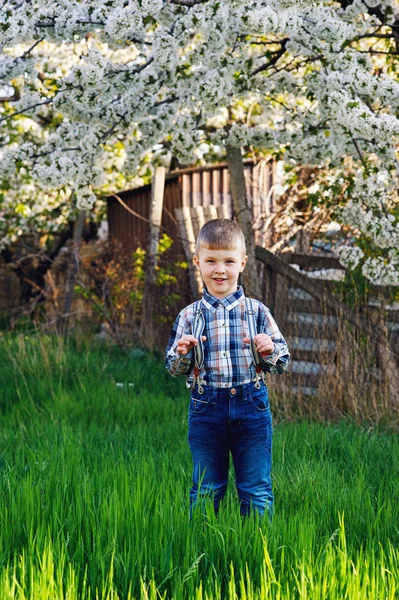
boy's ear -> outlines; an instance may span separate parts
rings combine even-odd
[[[195,254],[193,257],[193,264],[198,267],[199,267],[199,260],[197,256]]]
[[[245,255],[242,260],[241,265],[241,266],[240,272],[242,272],[244,269],[248,259],[248,257],[249,256]]]

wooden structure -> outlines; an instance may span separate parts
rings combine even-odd
[[[216,207],[218,215],[228,218],[233,218],[229,171],[226,164],[215,164],[202,167],[185,169],[170,173],[166,178],[163,212],[161,226],[163,231],[177,242],[175,252],[182,255],[181,235],[175,213],[175,209],[202,207],[205,211],[210,207]],[[111,195],[107,200],[107,209],[110,239],[116,239],[125,247],[133,250],[139,247],[146,247],[147,239],[151,186],[147,186],[123,192],[118,195],[128,207],[135,212],[136,216],[130,213]],[[262,161],[255,165],[252,161],[245,161],[245,172],[248,197],[252,207],[254,222],[260,222],[274,210],[274,201],[272,192],[276,176],[275,163],[271,161]],[[264,245],[261,228],[259,226],[256,243]]]
[[[262,248],[256,247],[256,257],[264,267],[264,302],[269,306],[286,338],[291,352],[291,363],[289,377],[291,391],[302,396],[330,395],[334,389],[335,398],[346,393],[352,387],[352,394],[359,393],[360,388],[365,396],[368,390],[398,407],[399,401],[399,310],[397,303],[387,302],[387,289],[374,287],[374,295],[362,312],[356,311],[346,304],[343,297],[338,293],[337,273],[344,270],[338,259],[331,257],[304,255],[289,252],[275,255]]]

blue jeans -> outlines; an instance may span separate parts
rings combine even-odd
[[[192,390],[189,412],[189,429],[188,438],[193,460],[193,483],[190,493],[190,510],[195,507],[199,498],[212,497],[216,514],[227,489],[228,480],[229,458],[231,452],[235,472],[236,486],[240,503],[241,514],[248,515],[252,508],[262,517],[266,509],[271,519],[273,510],[273,497],[271,481],[272,437],[272,419],[269,404],[267,387],[262,383],[260,389],[256,389],[253,382],[234,388],[218,388],[204,387],[204,392],[201,396],[196,389]]]

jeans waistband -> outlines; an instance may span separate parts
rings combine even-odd
[[[227,398],[244,398],[251,394],[256,388],[254,382],[250,382],[248,383],[230,387],[221,387],[203,386],[203,392],[202,396],[209,398],[211,397],[220,399]],[[260,388],[262,389],[267,388],[263,382],[260,382]],[[197,391],[195,387],[192,391]]]

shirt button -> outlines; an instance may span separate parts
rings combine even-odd
[[[235,395],[237,390],[234,388],[231,389],[231,394],[234,395]]]

